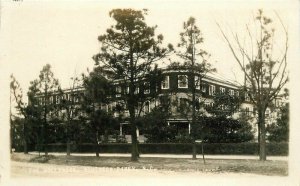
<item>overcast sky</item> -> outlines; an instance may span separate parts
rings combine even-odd
[[[106,29],[111,25],[115,23],[108,15],[109,11],[114,8],[133,8],[137,9],[148,8],[149,14],[146,18],[147,24],[151,26],[156,25],[158,26],[156,33],[164,35],[164,44],[171,43],[175,46],[179,40],[179,34],[182,30],[183,23],[191,16],[196,17],[196,22],[203,34],[204,40],[203,48],[211,54],[210,62],[217,68],[218,73],[229,79],[240,79],[241,75],[240,71],[216,24],[216,21],[223,25],[225,30],[230,33],[228,28],[235,32],[245,34],[245,24],[251,24],[258,8],[265,8],[267,15],[275,16],[273,10],[277,10],[287,27],[290,27],[293,22],[294,13],[297,9],[290,5],[284,4],[280,1],[267,1],[263,4],[247,3],[242,3],[239,1],[181,1],[115,1],[111,2],[101,1],[96,2],[92,1],[87,2],[73,1],[56,2],[52,1],[35,2],[23,0],[23,1],[10,3],[2,2],[1,15],[1,37],[2,41],[1,58],[1,68],[6,68],[5,72],[9,74],[13,73],[22,86],[24,92],[27,92],[29,82],[37,78],[40,70],[47,62],[52,66],[55,77],[58,78],[63,88],[67,88],[70,83],[70,78],[75,74],[79,75],[88,68],[92,70],[94,63],[91,57],[99,51],[99,45],[97,38],[99,35],[104,34]]]

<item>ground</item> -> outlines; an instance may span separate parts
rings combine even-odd
[[[119,157],[101,156],[101,157],[77,155],[68,156],[62,155],[50,155],[47,157],[36,154],[29,154],[25,155],[21,153],[14,153],[11,157],[11,173],[12,177],[19,177],[26,176],[37,177],[66,176],[74,176],[83,177],[88,176],[117,177],[121,177],[125,175],[140,176],[146,175],[159,176],[163,175],[184,176],[214,175],[241,174],[251,176],[259,175],[276,176],[287,176],[288,172],[288,165],[287,160],[270,160],[263,162],[253,159],[220,159],[206,158],[205,165],[201,157],[196,160],[185,158],[151,157],[143,157],[139,159],[139,162],[131,162],[129,157]]]

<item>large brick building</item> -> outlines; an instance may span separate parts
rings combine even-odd
[[[185,100],[190,100],[193,86],[194,85],[197,102],[202,103],[203,107],[199,108],[205,112],[205,108],[214,105],[214,96],[216,93],[225,94],[238,97],[242,100],[239,111],[236,112],[234,117],[238,117],[239,113],[238,112],[245,112],[248,116],[253,118],[252,123],[254,130],[257,128],[255,120],[256,116],[254,107],[250,100],[248,93],[244,91],[243,86],[233,81],[227,80],[216,73],[208,73],[204,75],[196,72],[193,76],[188,70],[181,70],[168,68],[166,69],[162,69],[162,74],[163,80],[155,85],[150,82],[145,81],[141,81],[136,88],[135,93],[136,94],[145,99],[137,108],[136,113],[140,113],[142,115],[149,113],[152,109],[166,101],[172,103],[170,109],[171,115],[167,120],[169,124],[175,125],[182,130],[186,130],[190,134],[191,124],[191,113],[183,116],[177,108],[181,104],[185,104]],[[112,89],[114,93],[110,97],[111,101],[107,104],[100,105],[102,109],[113,113],[114,116],[119,118],[122,117],[119,128],[120,134],[125,136],[129,142],[130,140],[130,129],[128,120],[129,116],[129,113],[123,100],[122,97],[129,93],[129,89],[128,85],[124,85],[121,81],[114,81]],[[79,104],[85,92],[84,88],[79,87],[75,89],[64,90],[63,93],[56,92],[49,94],[48,102],[51,104],[60,104],[64,100],[72,100],[73,105]],[[277,116],[277,112],[268,108],[266,112],[267,119],[267,123],[273,122]],[[138,128],[137,132],[139,141],[144,142],[144,136]],[[42,94],[38,98],[40,104],[44,104],[45,100]],[[113,109],[118,105],[123,105],[124,108],[120,111]],[[280,99],[276,99],[275,101],[277,108],[281,104]],[[62,114],[66,111],[62,108],[60,112],[52,113],[50,114]],[[157,96],[150,98],[154,91]]]

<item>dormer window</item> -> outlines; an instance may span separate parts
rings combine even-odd
[[[178,88],[188,88],[188,79],[187,75],[179,75],[178,78]]]
[[[164,80],[163,80],[161,85],[161,89],[169,89],[169,76],[165,76]]]

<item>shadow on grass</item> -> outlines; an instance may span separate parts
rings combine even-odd
[[[288,176],[288,165],[287,161],[281,160],[269,160],[262,162],[258,160],[249,159],[245,160],[237,159],[211,159],[209,158],[205,159],[205,164],[203,163],[203,159],[199,158],[195,160],[191,159],[181,158],[175,158],[143,157],[138,160],[133,162],[130,157],[107,157],[99,156],[101,157],[89,156],[52,156],[54,155],[42,156],[27,155],[21,154],[12,159],[16,161],[21,161],[52,164],[59,165],[71,165],[99,167],[120,168],[143,169],[165,170],[169,171],[186,172],[206,172],[225,173],[229,172],[234,173],[247,173],[264,175],[273,176]]]
[[[41,163],[48,163],[50,159],[51,160],[56,158],[55,157],[54,155],[46,155],[48,156],[44,155],[39,156],[35,157],[34,157],[29,160],[28,162]]]

